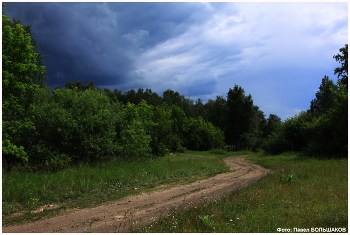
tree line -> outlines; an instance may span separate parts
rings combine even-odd
[[[340,157],[347,156],[348,148],[348,43],[345,46],[339,49],[340,53],[332,57],[342,65],[334,69],[334,73],[339,78],[335,84],[326,74],[322,79],[321,85],[315,95],[315,97],[310,103],[310,108],[288,119],[276,127],[275,131],[265,140],[261,147],[267,152],[273,154],[277,154],[286,151],[301,151],[308,155],[322,157]]]
[[[23,26],[19,20],[11,20],[3,13],[2,39],[3,43],[3,66],[2,70],[3,80],[3,116],[2,120],[3,132],[2,146],[3,166],[10,168],[16,166],[25,166],[31,169],[57,170],[72,164],[101,161],[116,157],[130,160],[145,159],[155,156],[161,156],[171,152],[190,150],[206,150],[231,146],[235,150],[263,148],[267,153],[275,153],[292,150],[304,150],[312,154],[326,151],[340,153],[347,151],[347,114],[347,45],[341,49],[342,55],[335,56],[336,60],[342,63],[342,67],[336,68],[335,72],[340,78],[337,84],[325,77],[315,98],[312,102],[309,110],[283,122],[278,116],[272,114],[266,119],[264,114],[253,102],[252,95],[246,95],[244,89],[237,85],[229,89],[226,98],[219,96],[214,100],[210,99],[205,104],[201,99],[194,100],[168,88],[161,97],[150,89],[141,89],[124,92],[117,90],[103,89],[96,87],[92,81],[86,84],[81,81],[68,81],[64,88],[56,87],[53,91],[46,86],[46,71],[44,65],[44,56],[38,52],[38,45],[33,38],[30,26]]]

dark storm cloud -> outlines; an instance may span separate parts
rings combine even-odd
[[[105,48],[97,34],[96,28],[87,26],[92,23],[93,19],[88,19],[89,15],[89,8],[81,5],[87,15],[80,14],[76,10],[78,3],[7,3],[5,11],[7,15],[20,19],[22,23],[32,25],[32,31],[35,33],[34,38],[38,41],[42,54],[47,55],[45,62],[48,71],[49,83],[51,86],[64,85],[66,81],[83,79],[84,83],[93,80],[97,85],[107,83],[106,79],[110,79],[112,75],[107,73],[101,69],[101,61],[94,60],[102,55]],[[119,71],[125,70],[128,59],[124,58],[116,61],[115,66],[122,67]],[[100,37],[106,36],[101,33]],[[112,76],[118,77],[117,73]]]
[[[48,71],[49,83],[52,87],[58,85],[63,86],[66,81],[73,80],[94,81],[97,86],[122,86],[126,82],[134,79],[136,83],[142,79],[135,74],[134,58],[143,51],[152,47],[161,42],[185,32],[191,24],[203,22],[209,18],[195,12],[204,9],[205,5],[188,3],[183,4],[173,3],[77,3],[13,3],[6,3],[5,13],[10,17],[14,17],[21,20],[23,24],[30,24],[34,33],[34,38],[38,41],[42,54],[47,55],[45,62]]]
[[[319,86],[323,75],[332,75],[334,68],[339,65],[332,58],[348,40],[348,22],[347,3],[285,3],[281,2],[265,3],[241,3],[237,2],[215,3],[196,2],[190,3],[159,3],[136,2],[122,3],[117,2],[99,3],[84,2],[72,3],[11,2],[6,4],[5,12],[10,18],[14,17],[21,20],[23,24],[30,24],[41,49],[42,54],[47,55],[45,62],[48,73],[50,87],[53,88],[57,85],[64,86],[66,81],[83,79],[84,84],[93,80],[98,87],[126,91],[139,88],[150,88],[161,95],[167,88],[201,100],[214,99],[218,95],[225,97],[229,89],[236,84],[244,88],[247,94],[251,94],[255,102],[267,115],[271,113],[279,115],[282,119],[306,109]]]

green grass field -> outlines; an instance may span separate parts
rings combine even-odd
[[[2,199],[3,223],[9,223],[17,218],[13,218],[7,219],[6,216],[15,211],[27,211],[26,217],[30,218],[31,210],[43,205],[62,204],[61,208],[84,207],[92,206],[110,200],[115,200],[128,195],[140,193],[143,190],[150,190],[160,185],[190,182],[199,178],[205,178],[220,173],[229,171],[229,168],[220,160],[224,157],[230,155],[224,151],[198,152],[190,152],[176,154],[148,160],[143,162],[131,162],[114,160],[109,162],[98,164],[94,166],[83,165],[52,173],[38,173],[14,171],[10,172],[3,171],[2,178]]]
[[[219,199],[206,202],[191,206],[186,209],[176,208],[169,217],[160,219],[147,226],[138,228],[135,232],[150,232],[154,233],[163,232],[191,233],[208,232],[233,233],[242,232],[246,233],[255,232],[264,232],[275,233],[285,229],[295,233],[299,229],[309,229],[309,233],[314,228],[343,228],[337,231],[348,231],[348,159],[328,160],[321,160],[309,158],[302,158],[292,152],[277,156],[263,156],[254,155],[247,159],[272,170],[270,174],[249,186],[225,195]]]
[[[197,203],[185,208],[174,208],[169,217],[160,219],[147,226],[139,228],[133,232],[150,232],[154,233],[163,232],[226,232],[278,232],[277,228],[288,229],[295,233],[294,228],[309,229],[318,227],[331,228],[347,228],[348,222],[348,159],[328,160],[322,160],[310,158],[302,158],[292,152],[277,156],[265,156],[248,152],[229,152],[215,150],[207,152],[189,152],[167,156],[142,162],[128,162],[116,160],[92,166],[83,165],[52,173],[10,172],[3,171],[2,183],[3,189],[3,224],[12,224],[23,221],[31,221],[45,217],[55,216],[55,212],[69,208],[80,207],[91,207],[110,200],[115,200],[128,195],[141,193],[146,190],[151,190],[160,185],[175,185],[209,177],[230,170],[221,160],[225,157],[239,154],[252,155],[248,160],[261,165],[271,170],[270,174],[247,187],[235,191],[215,200]],[[31,210],[43,205],[60,204],[59,208],[42,212],[34,215]],[[6,216],[15,211],[27,211],[26,214],[10,218]]]

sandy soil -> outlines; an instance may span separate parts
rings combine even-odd
[[[211,178],[183,185],[130,197],[94,208],[82,209],[63,215],[57,217],[20,225],[5,227],[2,228],[4,233],[12,233],[21,232],[26,233],[33,232],[37,233],[66,232],[72,233],[87,232],[99,233],[106,232],[110,233],[115,232],[127,232],[141,224],[146,224],[162,216],[167,216],[171,208],[180,207],[184,207],[200,201],[214,198],[238,188],[243,187],[267,174],[268,170],[258,165],[244,161],[245,155],[226,157],[224,161],[234,172],[223,173]]]

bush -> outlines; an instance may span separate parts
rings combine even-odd
[[[117,141],[119,146],[117,153],[121,156],[125,158],[133,158],[139,159],[146,158],[150,156],[152,150],[150,146],[152,128],[154,124],[152,120],[153,118],[153,113],[152,106],[147,105],[146,101],[142,101],[137,105],[129,103],[125,107],[122,112],[119,113],[117,122],[118,128],[119,133],[117,133],[118,136]]]
[[[227,155],[228,153],[228,152],[224,150],[214,149],[212,150],[210,150],[209,153],[212,154],[216,155],[220,154],[223,155]]]
[[[266,139],[262,144],[261,146],[264,151],[268,154],[271,154],[276,155],[286,151],[288,151],[292,149],[291,145],[284,137],[282,132],[277,133],[275,132],[266,138]]]
[[[187,140],[184,146],[190,150],[198,150],[203,151],[215,148],[219,148],[225,145],[224,142],[224,133],[217,127],[215,127],[212,123],[205,121],[200,117],[196,119],[192,118],[188,118],[184,128],[185,131],[184,134]]]
[[[76,89],[58,89],[51,94],[43,92],[38,95],[35,105],[31,108],[30,113],[34,118],[34,124],[36,128],[36,132],[32,137],[32,144],[30,151],[29,163],[50,166],[69,164],[70,162],[91,161],[99,160],[101,158],[112,155],[116,151],[115,136],[115,128],[116,118],[115,107],[112,107],[107,96],[99,91],[95,90],[88,90],[80,92]]]
[[[308,112],[301,112],[293,117],[288,119],[282,123],[282,125],[266,138],[261,147],[269,154],[279,154],[283,152],[290,151],[299,151],[303,149],[307,144],[307,139],[305,135],[305,128],[312,119],[313,115]]]

